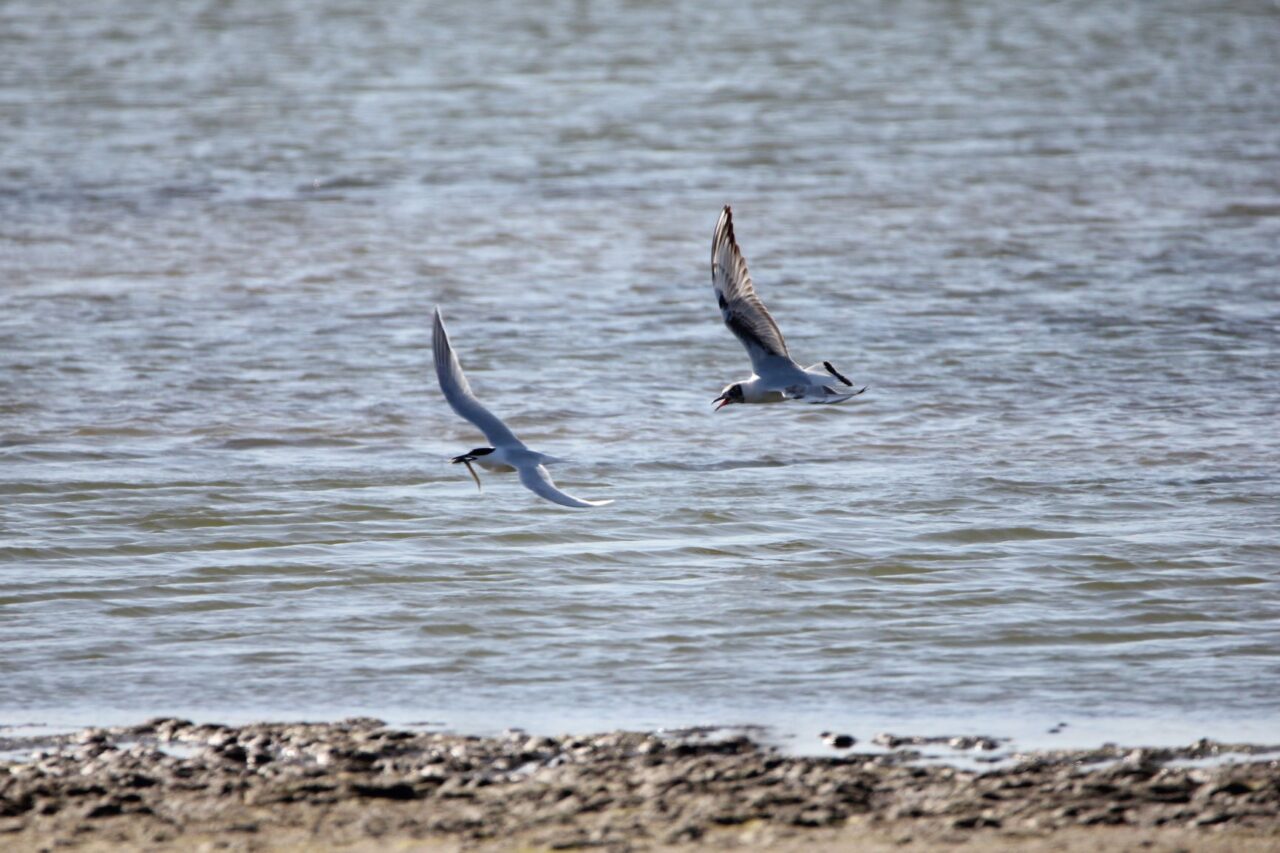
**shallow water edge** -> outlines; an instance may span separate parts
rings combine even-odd
[[[852,831],[907,842],[963,842],[1010,836],[1045,841],[1082,827],[1118,827],[1155,836],[1190,832],[1195,849],[1213,849],[1226,832],[1248,845],[1280,834],[1280,748],[1201,741],[1176,750],[1119,748],[1018,753],[1003,766],[981,772],[921,761],[914,742],[876,753],[853,749],[837,756],[787,756],[740,733],[694,730],[659,733],[625,732],[551,738],[518,731],[482,738],[386,726],[382,721],[360,717],[333,723],[222,725],[160,717],[139,725],[7,740],[2,747],[40,747],[24,758],[0,757],[0,829],[22,849],[37,838],[104,844],[126,849],[181,844],[208,837],[250,850],[315,841],[334,846],[392,840],[504,847],[638,849],[715,841],[721,846],[767,847],[812,841],[806,833]]]

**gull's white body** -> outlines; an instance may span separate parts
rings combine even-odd
[[[727,386],[718,401],[727,397],[732,389],[741,388],[741,400],[736,395],[724,402],[770,403],[792,400],[826,404],[844,402],[866,389],[852,390],[852,384],[826,362],[803,368],[791,358],[780,330],[756,292],[744,258],[735,240],[730,206],[726,205],[717,223],[712,245],[712,270],[713,284],[724,323],[746,348],[754,373],[749,379]]]
[[[740,381],[746,403],[775,403],[792,399],[815,403],[832,403],[843,402],[862,392],[840,392],[833,386],[840,381],[821,364],[802,369],[793,362],[787,365],[779,365],[773,368],[766,366],[764,375],[755,372],[748,380]]]
[[[436,370],[441,389],[454,411],[480,429],[492,446],[492,451],[471,460],[488,470],[496,472],[516,471],[525,486],[543,498],[564,506],[579,508],[607,505],[613,501],[589,501],[572,496],[558,489],[544,466],[562,460],[527,448],[501,420],[480,403],[473,393],[450,343],[439,308],[434,313],[433,352]]]

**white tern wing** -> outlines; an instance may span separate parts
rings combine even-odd
[[[522,483],[532,491],[542,497],[555,503],[570,507],[581,508],[602,506],[612,503],[612,500],[594,501],[585,500],[569,495],[558,488],[554,483],[545,467],[540,464],[529,463],[519,466],[518,471]]]
[[[713,239],[712,254],[713,284],[724,322],[745,347],[756,373],[763,376],[772,369],[777,370],[781,363],[792,364],[784,339],[777,325],[756,293],[744,258],[736,242],[733,229],[731,208],[726,204],[717,223]]]
[[[493,447],[506,446],[524,447],[524,445],[500,419],[480,403],[473,393],[451,346],[438,306],[434,313],[433,347],[434,362],[439,383],[446,399],[456,413],[479,428]]]

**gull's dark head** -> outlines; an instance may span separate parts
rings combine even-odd
[[[727,405],[734,403],[744,403],[744,393],[740,383],[735,383],[726,387],[720,395],[713,400],[717,411]]]

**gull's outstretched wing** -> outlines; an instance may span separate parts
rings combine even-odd
[[[506,446],[525,447],[501,420],[481,404],[473,393],[451,346],[438,306],[434,313],[433,347],[434,362],[439,383],[446,399],[456,413],[479,428],[493,447]]]
[[[712,249],[712,274],[719,307],[726,325],[746,348],[755,372],[761,376],[781,358],[786,364],[791,362],[785,342],[777,325],[756,293],[744,258],[736,242],[733,229],[731,208],[726,204],[716,225]]]
[[[533,492],[548,500],[568,507],[581,508],[603,506],[614,502],[612,500],[594,501],[584,500],[570,495],[557,488],[543,464],[531,464],[520,465],[518,472],[522,483]]]
[[[844,402],[860,395],[867,389],[864,387],[856,391],[838,391],[828,386],[814,385],[800,390],[798,394],[793,395],[784,393],[788,397],[812,404],[836,404]]]

